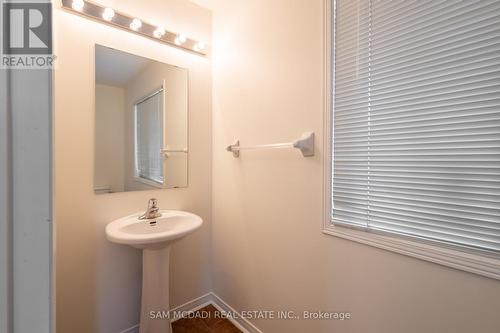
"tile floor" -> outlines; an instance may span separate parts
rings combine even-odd
[[[228,319],[222,318],[219,311],[212,305],[209,305],[197,311],[198,313],[202,313],[208,318],[186,318],[180,319],[172,323],[173,333],[241,333],[241,331],[234,326]]]

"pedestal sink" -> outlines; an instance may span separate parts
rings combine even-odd
[[[169,309],[169,266],[170,246],[174,241],[178,240],[192,232],[202,225],[202,219],[197,215],[183,211],[167,210],[160,210],[161,216],[153,219],[139,219],[142,213],[135,214],[112,221],[106,227],[106,235],[108,240],[115,243],[129,245],[143,250],[143,274],[140,327],[140,333],[171,333],[170,319],[166,318],[159,319],[158,316],[153,316],[149,314],[166,313]]]

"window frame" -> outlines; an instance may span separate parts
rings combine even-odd
[[[438,244],[424,240],[417,240],[398,235],[379,234],[365,230],[360,230],[334,224],[331,217],[332,183],[332,160],[333,100],[333,88],[334,66],[333,55],[334,45],[332,41],[334,36],[335,0],[323,0],[324,20],[323,24],[324,34],[323,47],[324,83],[324,129],[323,141],[324,153],[323,198],[324,216],[322,226],[322,233],[349,240],[423,260],[488,277],[500,280],[500,254],[471,249],[457,247],[445,244]]]
[[[163,178],[162,182],[140,176],[137,166],[137,105],[156,95],[161,94],[162,96],[162,108],[161,112],[162,124],[161,123],[162,131],[162,135],[161,142],[160,146],[163,147],[165,139],[165,130],[163,122],[164,121],[165,105],[166,91],[163,83],[162,85],[150,92],[150,93],[134,102],[133,107],[133,115],[134,124],[133,122],[134,142],[133,154],[134,166],[134,180],[143,184],[162,189],[166,188],[165,173],[166,173],[165,166],[165,161],[163,158],[162,168]]]

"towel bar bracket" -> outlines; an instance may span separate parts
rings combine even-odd
[[[235,142],[231,145],[226,148],[228,152],[229,151],[232,152],[233,156],[233,157],[238,158],[240,155],[240,151],[239,146],[240,148],[240,144],[239,140],[235,140]]]

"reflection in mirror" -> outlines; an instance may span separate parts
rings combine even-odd
[[[163,63],[99,45],[95,47],[95,166],[94,189],[95,194],[165,188],[186,187],[188,183],[188,74],[186,69]]]

